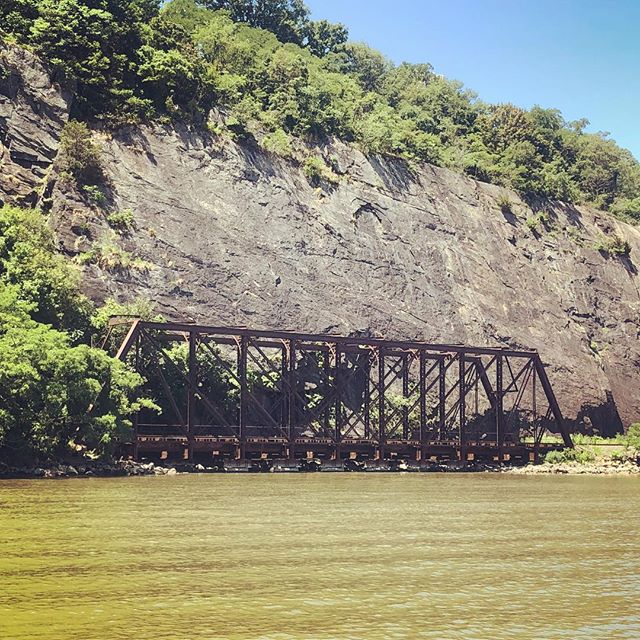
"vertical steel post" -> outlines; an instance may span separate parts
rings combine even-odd
[[[281,409],[280,422],[281,434],[278,435],[289,434],[289,395],[286,390],[286,385],[290,382],[289,375],[289,355],[287,345],[283,343],[282,348],[280,378],[278,387],[280,391],[280,403]]]
[[[406,353],[403,355],[402,384],[404,400],[407,404],[410,392],[409,369],[410,367],[408,355]],[[409,408],[406,403],[402,410],[402,420],[403,426],[402,433],[403,440],[407,440],[409,437]]]
[[[496,384],[495,397],[496,440],[500,449],[504,443],[504,411],[503,402],[504,398],[503,385],[503,356],[499,354],[496,358]]]
[[[438,374],[439,378],[439,403],[438,405],[439,409],[438,414],[438,440],[442,441],[445,433],[446,409],[446,370],[445,359],[443,355],[439,360]]]
[[[196,408],[196,400],[195,396],[196,392],[198,375],[196,354],[197,344],[197,333],[193,331],[189,331],[189,350],[188,373],[188,396],[187,419],[188,449],[188,460],[193,461],[195,438]]]
[[[336,449],[336,456],[339,460],[340,454],[340,443],[342,439],[342,414],[341,391],[341,373],[340,369],[342,356],[339,344],[335,343],[334,384],[336,390],[335,411],[334,442]]]
[[[364,402],[364,415],[365,439],[371,439],[371,392],[372,388],[371,381],[371,353],[367,352],[366,373],[366,380]]]
[[[133,451],[133,459],[137,461],[138,459],[138,448],[139,426],[139,412],[136,412],[134,416],[134,421],[133,428],[134,432]],[[140,337],[139,332],[136,336],[135,347],[134,365],[136,373],[140,373]]]
[[[385,409],[385,382],[386,378],[385,373],[385,357],[383,348],[379,346],[378,351],[378,437],[378,443],[380,459],[384,459],[384,448],[386,440]]]
[[[465,439],[466,413],[466,361],[464,352],[459,352],[459,378],[458,382],[459,388],[459,444],[462,445]]]
[[[424,458],[424,451],[427,422],[427,416],[426,379],[426,359],[424,350],[420,350],[419,357],[419,390],[420,398],[419,402],[420,410],[420,434],[419,436],[421,448],[421,458]]]
[[[331,392],[331,359],[330,357],[331,353],[328,344],[326,349],[322,351],[324,383],[323,388],[324,397],[327,398]],[[324,437],[330,437],[330,417],[331,409],[330,404],[327,404],[326,408],[324,409],[322,419],[323,419],[324,433]]]
[[[288,390],[288,423],[289,459],[295,459],[295,445],[297,420],[296,419],[296,408],[295,395],[297,387],[297,380],[296,345],[294,340],[290,340],[287,344],[289,352]]]
[[[537,419],[537,398],[536,383],[536,379],[537,375],[534,363],[531,361],[532,371],[532,411],[534,423]]]
[[[240,459],[245,459],[246,455],[246,432],[248,420],[248,373],[247,369],[248,353],[248,340],[246,336],[242,336],[239,349],[237,366],[240,383],[240,400],[239,423]]]

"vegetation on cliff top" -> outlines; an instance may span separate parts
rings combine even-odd
[[[60,77],[75,81],[74,117],[82,119],[100,119],[113,125],[149,120],[187,119],[204,126],[213,106],[221,116],[219,128],[242,135],[256,135],[268,149],[289,156],[294,138],[318,141],[333,136],[358,145],[366,152],[388,154],[445,166],[483,180],[554,199],[592,203],[625,218],[640,221],[640,166],[633,156],[603,134],[585,133],[587,121],[565,122],[558,110],[535,107],[528,111],[508,104],[492,105],[482,102],[461,84],[438,75],[429,64],[393,64],[380,53],[361,43],[348,42],[345,27],[311,19],[302,0],[172,0],[161,9],[157,0],[22,0],[0,5],[0,23],[6,37],[30,47],[52,65]]]

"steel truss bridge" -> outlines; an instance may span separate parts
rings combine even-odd
[[[562,435],[565,447],[573,444],[541,359],[536,351],[353,337],[219,327],[113,318],[110,323],[111,338],[130,324],[116,355],[134,367],[144,378],[161,411],[142,410],[136,418],[132,452],[135,458],[205,461],[213,457],[240,460],[270,459],[381,460],[400,458],[414,461],[473,460],[498,461],[534,460],[543,449],[542,436],[548,431]]]

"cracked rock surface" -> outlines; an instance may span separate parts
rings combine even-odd
[[[31,207],[36,204],[43,177],[56,156],[62,127],[66,123],[72,95],[52,82],[45,67],[38,58],[26,50],[0,43],[0,200]]]

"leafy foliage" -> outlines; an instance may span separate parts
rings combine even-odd
[[[151,264],[125,250],[113,243],[106,241],[93,247],[88,251],[79,255],[78,260],[81,264],[94,265],[98,266],[100,269],[114,273],[129,273],[135,271],[142,272],[146,272],[151,268]]]
[[[621,438],[622,442],[627,446],[635,449],[640,451],[640,423],[635,423],[630,425],[626,433]]]
[[[70,331],[77,337],[83,336],[88,328],[91,308],[87,299],[80,295],[77,289],[78,274],[70,269],[62,257],[56,254],[53,239],[39,212],[5,206],[0,209],[0,283],[13,288],[17,297],[29,309],[29,316],[39,323],[50,325],[56,329]]]
[[[546,454],[544,461],[547,464],[556,464],[570,462],[586,463],[595,461],[596,457],[594,452],[588,449],[577,448],[568,448],[558,451],[552,451]]]
[[[604,238],[597,244],[596,248],[609,256],[628,256],[631,250],[631,246],[629,242],[617,235],[614,235],[610,237]]]
[[[63,76],[76,82],[75,112],[80,119],[100,118],[114,124],[149,119],[164,120],[180,118],[203,124],[214,105],[226,125],[215,129],[243,136],[254,135],[266,148],[284,156],[292,155],[292,137],[311,140],[334,136],[359,145],[366,153],[394,155],[448,167],[479,179],[552,199],[592,203],[630,221],[640,221],[640,164],[604,133],[585,133],[588,121],[565,122],[559,111],[536,106],[528,111],[509,104],[487,105],[460,84],[436,74],[430,64],[394,64],[365,44],[347,42],[346,28],[323,21],[312,21],[303,0],[173,0],[160,8],[158,0],[21,0],[0,5],[0,27],[16,41],[29,45]]]
[[[110,212],[106,217],[108,224],[120,234],[126,234],[132,230],[135,226],[135,222],[134,215],[131,209],[126,209],[119,211]]]
[[[282,42],[289,42],[308,47],[314,55],[322,56],[334,50],[348,39],[348,32],[343,25],[330,23],[325,20],[315,21],[309,20],[309,10],[302,0],[202,0],[201,4],[210,9],[217,10],[222,9],[226,11],[233,21],[246,23],[253,27],[264,29],[272,32]]]
[[[91,187],[102,179],[101,151],[98,145],[93,142],[90,131],[85,123],[71,120],[65,124],[61,134],[58,161],[60,171],[70,176],[79,185],[83,186],[86,193],[91,193]]]
[[[119,440],[126,437],[131,427],[130,416],[143,406],[152,407],[150,400],[135,398],[143,379],[102,351],[82,343],[90,328],[90,303],[77,291],[75,274],[56,252],[52,238],[40,213],[3,206],[0,210],[0,363],[0,457],[9,457],[13,460],[57,457],[68,451],[70,445],[92,450],[102,455],[109,454]]]
[[[541,211],[527,218],[526,223],[527,227],[533,231],[536,232],[542,229],[546,230],[550,230],[552,226],[551,221],[549,214],[545,211]]]

